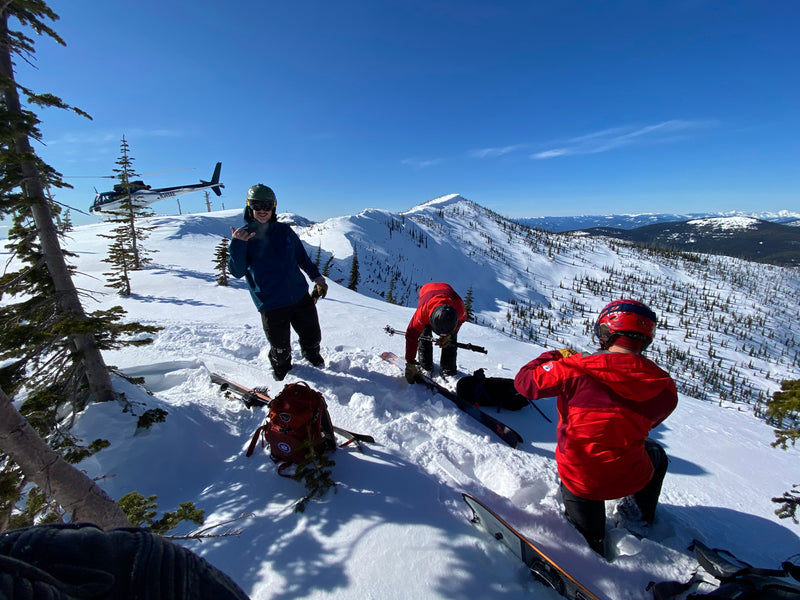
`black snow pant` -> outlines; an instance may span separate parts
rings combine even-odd
[[[567,517],[584,537],[592,548],[600,554],[604,556],[605,520],[605,503],[601,500],[591,500],[579,497],[566,488],[562,482],[561,491]],[[663,448],[656,442],[649,438],[645,438],[645,448],[654,467],[654,472],[648,484],[632,496],[642,514],[643,520],[648,524],[653,522],[657,505],[668,464],[668,458]]]
[[[273,370],[286,372],[291,366],[291,344],[290,340],[291,332],[290,327],[294,329],[298,336],[301,350],[304,356],[319,354],[321,338],[321,333],[316,305],[307,293],[300,301],[293,305],[261,313],[262,323],[267,339],[271,347],[269,357]]]
[[[433,367],[433,342],[431,341],[434,335],[431,325],[426,325],[420,338],[418,344],[418,362],[421,368],[430,372]],[[443,374],[454,375],[457,371],[457,332],[450,336],[448,343],[442,348],[440,365]]]
[[[0,536],[0,598],[13,598],[17,600],[75,600],[80,599],[105,600],[148,599],[193,600],[248,600],[247,596],[231,578],[189,550],[141,528],[123,528],[104,531],[88,523],[42,525],[7,531]]]

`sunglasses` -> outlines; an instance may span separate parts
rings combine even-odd
[[[259,201],[251,203],[251,207],[253,211],[271,211],[274,207],[274,203],[268,202]]]

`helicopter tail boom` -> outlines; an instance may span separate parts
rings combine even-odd
[[[211,188],[217,196],[221,196],[220,188],[224,187],[224,184],[219,184],[219,180],[221,169],[221,162],[217,162],[214,171],[211,182],[201,180],[202,185],[209,185],[213,187]]]

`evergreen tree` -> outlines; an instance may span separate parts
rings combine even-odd
[[[775,432],[777,440],[772,444],[786,450],[788,441],[793,445],[800,436],[800,380],[783,380],[781,384],[781,391],[776,391],[771,399],[766,402],[766,417],[779,428]]]
[[[30,139],[41,139],[38,116],[21,105],[20,92],[26,96],[29,105],[68,109],[87,117],[83,111],[71,107],[52,94],[37,94],[16,82],[13,70],[12,54],[29,61],[34,52],[34,41],[23,32],[9,30],[9,19],[13,18],[39,35],[45,34],[60,44],[65,44],[45,21],[59,18],[43,0],[8,0],[0,5],[0,215],[12,217],[7,246],[19,270],[5,272],[0,278],[0,295],[13,297],[17,302],[6,302],[0,309],[0,383],[12,397],[24,381],[27,395],[19,411],[38,434],[52,448],[65,453],[76,445],[61,419],[79,412],[89,400],[107,401],[115,398],[109,372],[100,351],[130,344],[143,345],[152,341],[139,334],[155,332],[157,328],[119,322],[124,312],[120,307],[88,314],[84,310],[71,277],[72,269],[65,261],[70,254],[62,249],[60,235],[64,228],[55,224],[61,208],[45,194],[45,188],[69,188],[58,173],[35,154]],[[18,463],[4,444],[0,460],[3,509],[9,497],[21,497],[27,483],[37,483],[42,463],[36,463],[37,474],[30,472],[32,462]],[[50,473],[40,494],[52,495],[62,484],[59,473]],[[0,437],[6,439],[17,426],[11,419],[0,419]],[[124,336],[137,336],[131,341],[122,341]],[[29,500],[35,496],[25,489]],[[0,510],[0,526],[4,517]]]
[[[123,134],[121,145],[121,153],[116,163],[118,167],[113,170],[120,182],[114,188],[121,194],[121,200],[118,208],[103,210],[105,221],[117,224],[111,235],[100,235],[115,241],[106,260],[116,266],[118,275],[123,271],[133,271],[140,270],[152,260],[147,257],[154,250],[147,250],[141,245],[154,227],[148,227],[141,224],[141,219],[154,214],[147,205],[137,201],[132,193],[145,183],[131,180],[139,175],[133,169],[134,160],[129,154],[129,146]],[[125,259],[126,264],[115,262]],[[129,280],[126,287],[130,287]],[[119,286],[111,285],[117,289]]]
[[[45,187],[58,188],[68,187],[59,174],[36,155],[29,139],[40,139],[39,120],[33,112],[22,107],[19,92],[25,93],[30,104],[69,109],[88,117],[83,111],[70,107],[60,99],[49,94],[38,94],[18,84],[14,78],[12,54],[22,55],[26,61],[34,52],[34,41],[22,32],[9,30],[9,17],[41,34],[45,34],[64,46],[63,41],[42,19],[56,20],[58,16],[41,0],[13,0],[5,3],[0,8],[0,146],[0,213],[13,216],[8,238],[10,251],[26,267],[18,273],[6,273],[0,280],[3,293],[28,297],[17,305],[7,305],[0,309],[0,325],[4,330],[0,338],[1,351],[11,351],[13,356],[35,356],[35,352],[25,351],[33,346],[53,347],[45,338],[52,337],[53,326],[57,326],[71,352],[76,352],[81,356],[82,373],[78,379],[88,384],[90,392],[97,400],[109,400],[114,396],[110,378],[93,336],[80,325],[86,318],[62,250],[53,216],[61,209],[46,198]]]
[[[473,311],[473,299],[474,301],[473,293],[473,289],[471,285],[468,290],[464,300],[465,308],[467,316],[467,320],[473,323],[475,319]]]
[[[129,228],[124,223],[123,225],[112,230],[113,236],[100,235],[103,237],[108,237],[113,240],[108,250],[108,256],[103,261],[112,264],[112,270],[103,274],[109,279],[106,286],[116,290],[120,296],[126,297],[131,295],[131,286],[129,274],[133,269],[134,259],[132,249],[126,244]]]
[[[53,521],[60,517],[58,507],[47,499],[43,490],[58,500],[74,522],[85,521],[94,523],[103,528],[126,527],[131,526],[121,508],[92,480],[82,471],[67,463],[62,456],[46,445],[29,424],[17,411],[4,392],[0,388],[0,446],[6,454],[2,456],[3,468],[0,474],[0,531]],[[27,474],[25,479],[39,487],[29,491],[25,509],[14,514],[15,505],[21,494],[21,488],[15,484],[14,472],[23,470]]]
[[[396,300],[394,296],[394,292],[396,279],[396,276],[393,276],[390,281],[389,288],[386,297],[386,301],[392,304],[396,304]]]
[[[320,264],[321,260],[321,242],[318,246],[314,262],[315,266],[319,269]]]
[[[772,399],[767,401],[766,416],[782,429],[775,430],[776,441],[772,444],[786,450],[788,443],[795,444],[800,437],[800,380],[783,380],[781,384],[781,390],[774,393]],[[780,518],[790,518],[798,524],[797,511],[800,506],[800,487],[796,482],[790,491],[785,492],[781,497],[772,498],[772,501],[781,505],[775,512]]]
[[[59,229],[62,235],[68,233],[74,229],[74,227],[71,218],[70,210],[69,209],[65,212],[63,217],[59,219]]]
[[[229,249],[230,239],[223,237],[215,250],[215,259],[213,264],[217,274],[216,279],[219,286],[228,286],[228,267]]]
[[[354,247],[352,263],[348,285],[347,288],[357,292],[357,288],[359,281],[359,265],[357,252],[357,248],[354,244]]]
[[[334,259],[333,253],[326,262],[322,270],[322,274],[325,278],[329,277],[329,273]]]

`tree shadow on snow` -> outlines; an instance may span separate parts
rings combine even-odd
[[[128,297],[142,302],[155,303],[196,306],[207,306],[222,307],[223,305],[204,302],[192,299],[158,296],[145,296],[133,293]]]
[[[404,597],[409,573],[404,573],[402,566],[420,558],[396,554],[422,551],[436,556],[447,555],[449,572],[428,585],[437,588],[436,594],[447,598],[504,597],[497,589],[497,579],[477,576],[473,567],[486,559],[474,544],[453,548],[453,533],[479,535],[465,519],[459,524],[441,498],[456,499],[457,493],[423,472],[419,466],[383,451],[375,443],[363,452],[340,449],[331,456],[335,463],[331,474],[338,483],[335,491],[329,490],[322,500],[309,502],[303,514],[292,511],[304,491],[302,484],[277,475],[275,467],[262,452],[251,458],[232,457],[232,464],[202,495],[215,497],[220,510],[232,513],[253,512],[256,516],[247,520],[239,537],[214,540],[211,547],[192,548],[232,577],[253,596],[284,600],[324,593],[334,595],[353,586],[352,577],[363,576],[374,580],[374,590],[397,589],[396,598]],[[368,574],[347,572],[352,560],[363,566]],[[409,544],[408,536],[419,535],[419,545]],[[279,578],[264,578],[264,571],[275,571]],[[342,538],[351,538],[347,546],[342,547]],[[396,538],[402,540],[397,546],[390,541]],[[396,585],[387,584],[387,579],[396,581]],[[328,539],[336,540],[334,544],[326,545]]]
[[[412,587],[417,590],[422,586],[439,596],[450,598],[519,598],[521,588],[504,584],[502,579],[515,576],[517,565],[511,562],[490,577],[474,566],[486,563],[484,552],[473,540],[483,535],[465,519],[454,518],[452,505],[462,506],[459,491],[438,481],[420,466],[381,448],[380,443],[366,445],[363,454],[351,446],[337,450],[331,457],[335,462],[331,477],[339,484],[320,500],[310,501],[302,515],[292,510],[306,491],[302,483],[277,475],[276,468],[260,444],[252,458],[243,455],[253,430],[262,423],[266,413],[260,409],[237,416],[237,429],[214,434],[214,448],[204,448],[216,456],[216,464],[204,457],[205,476],[188,482],[200,486],[192,492],[186,487],[180,492],[208,511],[207,525],[248,513],[254,515],[232,526],[242,531],[238,536],[184,544],[232,577],[251,597],[277,600],[343,593],[347,590],[396,590],[394,597],[405,598],[411,575],[400,566],[420,560],[417,550],[438,558],[446,555],[447,571],[428,582],[415,581]],[[335,413],[352,401],[347,394],[362,390],[358,382],[346,382],[342,374],[316,371],[316,383],[331,384],[341,395],[330,403],[334,422],[338,424]],[[370,372],[379,384],[362,389],[364,394],[393,394],[397,378]],[[395,403],[389,409],[402,412],[406,408]],[[193,409],[189,419],[204,421]],[[360,565],[356,573],[348,571],[354,563]],[[206,446],[212,440],[198,440],[199,446]],[[353,582],[352,577],[365,577],[364,582]],[[419,535],[418,545],[408,539]],[[388,409],[379,402],[376,411]],[[409,397],[409,406],[419,399]],[[500,565],[507,564],[501,555]],[[462,540],[454,546],[454,538]]]

